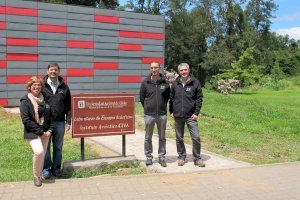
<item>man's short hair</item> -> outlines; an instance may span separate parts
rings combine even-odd
[[[178,66],[178,70],[179,72],[181,67],[186,67],[190,72],[190,68],[188,64],[186,63],[180,63]]]
[[[150,66],[154,63],[158,64],[159,68],[160,66],[159,62],[155,61],[152,61],[150,64]]]
[[[57,67],[58,69],[59,70],[60,70],[60,66],[56,63],[51,63],[48,65],[48,69],[51,67]]]

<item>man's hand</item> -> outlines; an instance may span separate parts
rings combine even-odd
[[[51,136],[51,132],[47,131],[46,133],[45,131],[41,137],[45,138],[46,137],[50,137]]]
[[[170,113],[170,115],[173,119],[174,118],[173,113]]]
[[[66,124],[65,127],[65,132],[69,131],[71,126],[72,125]]]
[[[192,120],[197,120],[197,118],[198,116],[194,114],[191,116]]]

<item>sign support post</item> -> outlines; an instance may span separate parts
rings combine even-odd
[[[85,153],[84,142],[84,138],[81,138],[81,161],[85,161]]]
[[[126,157],[126,135],[122,135],[122,156],[125,157]]]

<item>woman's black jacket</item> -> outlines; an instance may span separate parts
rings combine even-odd
[[[42,136],[44,131],[45,132],[49,130],[53,133],[54,126],[54,122],[52,118],[51,113],[50,107],[46,102],[45,104],[44,121],[43,125],[40,125],[36,122],[35,117],[34,109],[33,105],[27,95],[24,95],[20,100],[21,104],[20,105],[20,111],[22,122],[24,126],[24,138],[27,139],[34,139],[39,137],[37,136]]]

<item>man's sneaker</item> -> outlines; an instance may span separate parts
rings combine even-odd
[[[177,164],[178,162],[178,166],[183,166],[185,164],[185,160],[179,159],[178,158]]]
[[[159,159],[159,162],[158,163],[163,167],[167,167],[167,165],[165,159]]]
[[[152,159],[153,158],[147,158],[146,162],[146,166],[148,166],[153,164]]]
[[[205,167],[205,164],[202,159],[198,159],[200,160],[194,161],[194,165],[200,167]]]
[[[54,169],[53,175],[57,177],[60,177],[62,173],[61,169],[56,169],[55,171]]]
[[[46,180],[46,179],[50,179],[51,177],[51,173],[48,171],[43,171],[42,174],[42,178]]]

